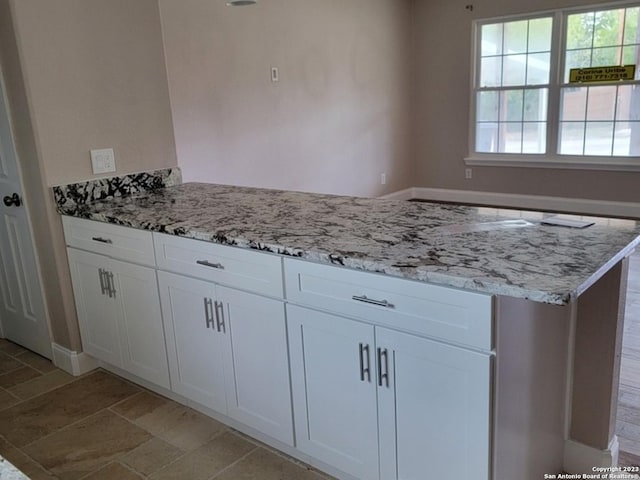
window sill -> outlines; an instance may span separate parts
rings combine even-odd
[[[584,157],[562,156],[551,157],[533,156],[530,157],[502,155],[479,155],[468,157],[464,159],[466,165],[473,166],[508,167],[563,169],[614,171],[640,172],[640,158],[634,157],[630,159],[617,157]]]

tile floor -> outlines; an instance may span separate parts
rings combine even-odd
[[[640,250],[631,257],[627,295],[620,380],[620,389],[618,403],[618,412],[616,430],[620,443],[620,464],[640,466]]]
[[[67,480],[210,480],[328,480],[326,476],[247,437],[193,410],[143,389],[103,370],[93,371],[81,377],[73,377],[56,368],[47,360],[7,341],[0,339],[0,454],[34,480],[56,479]]]

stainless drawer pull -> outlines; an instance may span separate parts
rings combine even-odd
[[[199,260],[195,262],[199,265],[211,268],[220,269],[218,270],[223,270],[225,269],[224,265],[223,265],[219,263],[215,263],[215,264],[205,260]]]
[[[110,298],[115,298],[116,296],[116,292],[114,280],[114,274],[111,272],[105,272],[106,279],[107,283],[108,292],[107,292]]]
[[[378,385],[381,387],[386,386],[388,389],[389,385],[389,367],[388,350],[379,348],[377,349],[378,365]],[[382,362],[384,357],[384,363]],[[382,372],[384,367],[384,373]]]
[[[365,303],[392,309],[396,306],[390,303],[386,300],[377,300],[371,299],[366,296],[362,295],[364,296],[352,296],[352,300]]]
[[[361,343],[359,344],[360,362],[360,375],[361,381],[365,382],[365,375],[367,378],[366,382],[371,382],[370,359],[369,348],[369,344],[365,345]],[[366,359],[364,358],[366,354]]]
[[[212,301],[210,298],[204,298],[204,305],[205,313],[206,327],[208,330],[211,326],[215,329],[215,325],[213,316]]]
[[[101,268],[100,268],[98,272],[99,272],[99,277],[101,290],[101,294],[104,295],[107,293],[106,278],[105,279],[106,273],[106,271]]]
[[[224,316],[224,305],[222,301],[216,301],[215,304],[216,319],[217,327],[218,332],[222,333],[226,333],[226,328]]]
[[[92,240],[98,242],[108,244],[113,244],[113,242],[111,239],[99,237],[93,237]]]

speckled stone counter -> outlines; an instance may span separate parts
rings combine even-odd
[[[5,480],[29,480],[29,478],[21,472],[15,467],[1,456],[0,457],[0,479]]]
[[[83,204],[59,205],[62,214],[246,248],[264,251],[442,285],[560,305],[566,304],[583,292],[615,264],[631,252],[640,241],[640,223],[629,220],[594,219],[597,224],[583,230],[541,225],[542,213],[462,206],[314,194],[207,184],[189,183],[158,190]]]

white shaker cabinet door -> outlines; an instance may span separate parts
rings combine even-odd
[[[376,375],[374,360],[374,328],[369,325],[299,307],[288,305],[287,309],[297,448],[302,451],[357,478],[369,480],[378,479],[378,435],[377,420]]]
[[[223,334],[216,330],[215,317],[215,286],[210,283],[160,271],[158,278],[167,345],[172,390],[198,403],[222,413],[226,413],[226,404],[224,370],[224,360],[228,346]]]
[[[219,308],[216,319],[226,339],[230,342],[232,355],[228,356],[225,366],[227,401],[227,415],[293,447],[293,427],[285,313],[283,302],[243,292],[237,290],[218,286],[217,294]]]
[[[117,316],[112,297],[108,295],[106,274],[110,271],[111,260],[104,256],[68,248],[68,255],[74,294],[83,348],[85,352],[98,359],[118,367],[122,367],[122,361],[117,320]]]
[[[382,328],[376,328],[377,362],[381,369],[379,385],[380,455],[381,477],[386,480],[422,480],[426,478],[469,478],[484,480],[489,479],[490,413],[490,355],[475,352]]]
[[[122,355],[123,359],[123,368],[133,374],[165,388],[170,388],[165,339],[155,269],[118,261],[112,261],[111,266],[113,277],[113,296],[117,306]]]

